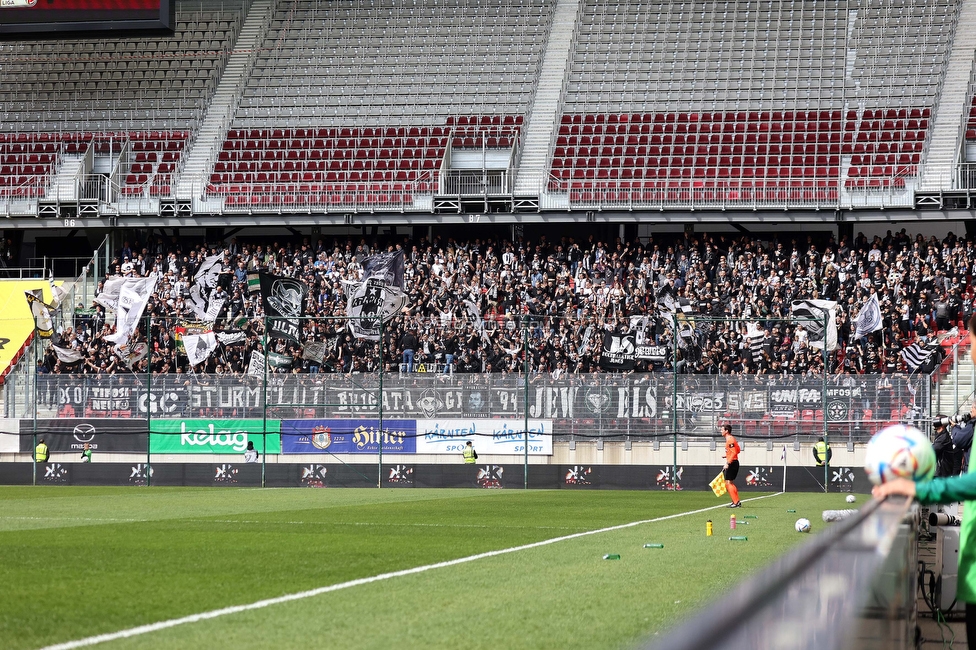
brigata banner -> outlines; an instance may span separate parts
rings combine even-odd
[[[266,454],[281,454],[280,427],[280,420],[245,419],[225,420],[199,419],[177,419],[169,420],[157,419],[150,422],[150,447],[152,453],[195,454],[243,454],[249,441],[254,443],[255,450],[265,454],[264,439],[268,440]],[[266,436],[261,434],[267,425]]]
[[[316,454],[320,453],[343,454],[377,454],[382,444],[382,453],[415,453],[416,429],[416,420],[383,420],[381,429],[379,419],[319,419],[315,420],[281,420],[282,449],[284,454]]]
[[[425,419],[416,421],[417,433],[416,452],[427,454],[461,454],[467,440],[471,440],[478,454],[524,454],[526,447],[526,419]],[[533,455],[552,455],[552,420],[528,419],[528,454]]]

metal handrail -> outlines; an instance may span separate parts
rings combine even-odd
[[[883,502],[870,500],[857,514],[839,522],[807,543],[782,557],[758,575],[743,582],[720,600],[661,638],[642,647],[664,650],[706,650],[738,648],[776,647],[776,633],[789,627],[790,648],[827,650],[833,648],[859,647],[849,635],[869,604],[874,580],[891,550],[906,518],[914,507],[910,499],[891,497]],[[888,604],[888,615],[896,619],[906,614],[900,610],[906,604],[893,597]],[[913,565],[907,579],[911,581],[916,572]],[[830,620],[830,626],[821,625],[824,620]],[[916,591],[905,590],[913,598]]]

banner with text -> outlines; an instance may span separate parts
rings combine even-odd
[[[267,454],[281,454],[280,421],[276,420],[245,419],[237,420],[177,419],[175,420],[152,420],[150,426],[150,443],[152,453],[227,454],[243,454],[247,447],[247,442],[253,442],[256,450],[260,453],[265,453],[264,440],[267,440]],[[267,425],[267,435],[261,435]]]
[[[476,451],[480,454],[524,454],[526,449],[525,420],[511,419],[430,419],[417,421],[417,453],[436,454],[461,454],[467,440],[471,440]],[[551,420],[529,419],[528,424],[528,454],[533,455],[552,455],[552,439],[553,425]]]
[[[283,453],[288,454],[377,454],[382,446],[383,453],[414,453],[416,448],[416,422],[412,420],[382,420],[382,430],[378,419],[323,419],[319,420],[282,420],[281,427]]]
[[[43,438],[51,452],[81,452],[87,442],[94,453],[145,453],[147,449],[147,421],[143,419],[62,418],[53,420],[37,419],[36,424],[37,439]],[[20,423],[20,452],[32,452],[35,430],[35,421],[30,419],[22,419]]]

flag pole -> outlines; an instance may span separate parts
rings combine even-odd
[[[828,351],[828,335],[830,310],[824,309],[823,312],[824,328],[823,345],[823,391],[822,398],[823,420],[823,438],[827,449],[829,449],[828,432],[828,416],[827,409],[828,403],[827,399],[828,383],[829,358]],[[825,456],[824,463],[824,493],[828,492],[829,484],[829,465]],[[824,455],[827,456],[826,450]]]

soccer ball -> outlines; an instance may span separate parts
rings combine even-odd
[[[846,502],[849,503],[855,503],[856,499],[856,498],[853,494],[849,494],[846,498]]]
[[[811,528],[811,523],[808,519],[804,518],[799,518],[795,523],[795,529],[797,532],[806,533],[810,532]]]
[[[866,451],[865,470],[870,481],[876,485],[898,478],[903,478],[915,481],[927,481],[933,477],[936,469],[936,457],[932,445],[925,434],[913,427],[899,424],[887,427],[875,434],[868,443]]]

